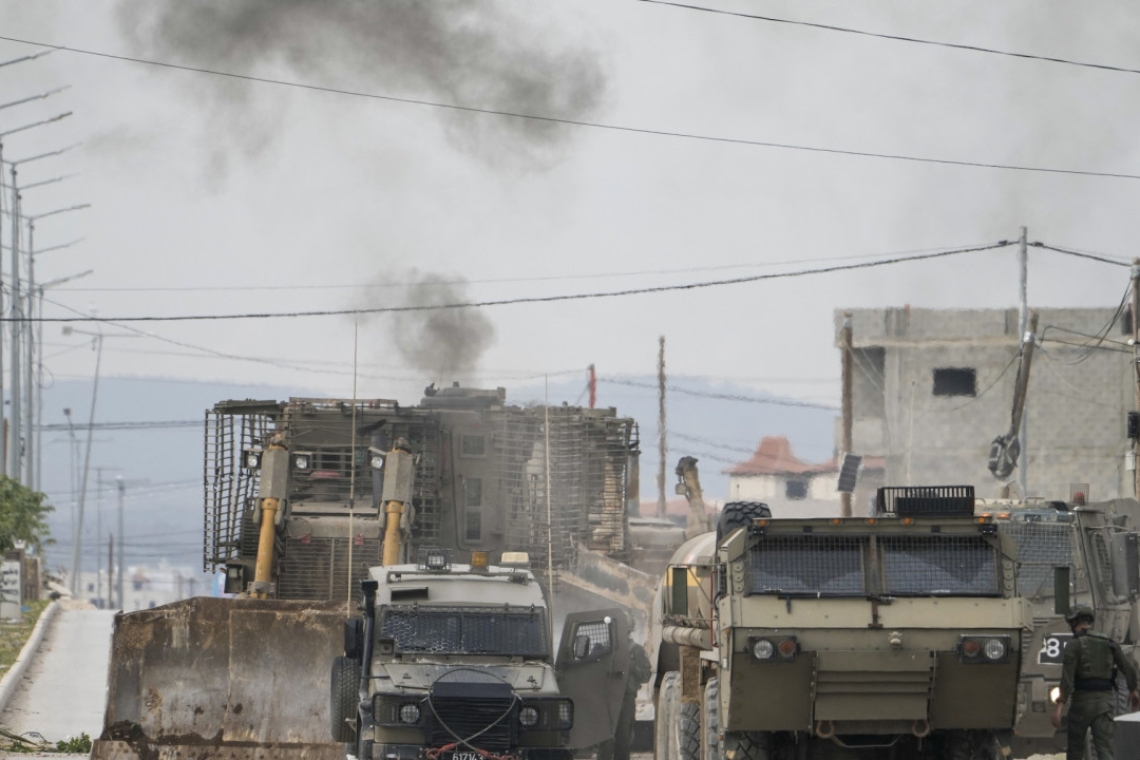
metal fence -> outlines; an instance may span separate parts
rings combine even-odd
[[[1014,539],[1018,548],[1019,571],[1017,575],[1018,590],[1021,595],[1031,598],[1040,596],[1049,597],[1053,596],[1053,568],[1057,566],[1072,566],[1074,554],[1074,530],[1072,525],[1066,522],[1026,521],[1017,521],[1002,525],[1003,529]]]

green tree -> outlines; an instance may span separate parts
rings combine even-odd
[[[0,552],[6,551],[15,547],[16,543],[21,541],[39,553],[43,545],[52,543],[46,519],[47,514],[53,511],[53,507],[44,503],[45,494],[30,489],[9,477],[3,476],[0,480]]]

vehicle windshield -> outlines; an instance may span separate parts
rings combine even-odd
[[[485,654],[539,658],[548,657],[545,610],[531,607],[432,607],[392,605],[381,607],[378,636],[394,639],[396,652],[403,653],[464,654]]]
[[[1053,597],[1053,583],[1054,567],[1073,565],[1074,535],[1072,524],[1065,522],[1047,521],[1038,519],[1028,519],[1009,523],[1003,527],[1014,539],[1018,548],[1018,591],[1028,597]],[[1027,518],[1036,517],[1028,514]]]
[[[885,535],[876,537],[874,557],[870,537],[864,536],[815,535],[761,536],[749,551],[749,593],[797,596],[864,596],[1001,595],[997,549],[980,535]],[[876,572],[867,572],[873,566]]]

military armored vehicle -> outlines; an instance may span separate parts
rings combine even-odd
[[[372,568],[364,585],[363,616],[346,622],[346,653],[334,660],[331,683],[331,738],[347,745],[346,755],[363,760],[378,758],[397,760],[475,760],[510,757],[519,760],[571,760],[574,748],[590,747],[612,738],[622,703],[628,659],[628,630],[624,613],[619,608],[568,615],[556,661],[550,631],[551,617],[544,593],[527,567],[526,554],[505,553],[501,566],[487,566],[487,555],[476,552],[470,565],[452,564],[449,550],[421,549],[417,564]]]
[[[1021,634],[1033,626],[1029,603],[1016,593],[1017,547],[994,518],[975,516],[972,487],[880,488],[878,516],[855,518],[779,519],[723,514],[720,532],[696,537],[679,549],[666,571],[657,601],[657,760],[807,760],[813,758],[997,758],[1010,741],[1018,710],[1020,668],[1026,653]]]
[[[343,748],[329,739],[328,663],[342,650],[342,622],[354,614],[361,583],[376,566],[413,563],[421,547],[449,548],[457,562],[469,562],[472,553],[528,552],[539,583],[549,588],[585,554],[596,554],[596,563],[660,559],[661,566],[673,550],[668,544],[632,545],[629,512],[637,497],[638,436],[636,423],[610,409],[509,406],[503,390],[429,387],[420,405],[407,407],[386,399],[223,400],[206,413],[204,567],[225,574],[225,590],[239,599],[195,599],[116,617],[104,728],[92,751],[96,760],[180,757],[256,760],[267,755],[300,760],[341,757]],[[403,483],[397,494],[385,494],[390,477]],[[572,589],[591,586],[582,579]]]
[[[1063,751],[1066,741],[1065,732],[1054,729],[1050,720],[1059,692],[1064,649],[1072,634],[1062,614],[1071,604],[1082,603],[1094,608],[1097,618],[1095,628],[1121,643],[1125,654],[1140,663],[1137,643],[1140,638],[1140,537],[1137,532],[1140,504],[1131,498],[1083,505],[1080,496],[1075,502],[1035,500],[1027,501],[994,500],[978,501],[977,514],[991,520],[1016,542],[1018,550],[1018,589],[1032,607],[1032,629],[1026,635],[1013,750],[1016,757]],[[1127,691],[1122,677],[1117,686],[1118,714],[1127,707]]]

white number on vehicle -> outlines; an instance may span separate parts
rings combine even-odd
[[[478,753],[468,751],[460,752],[453,752],[453,760],[480,760]]]
[[[1038,654],[1038,664],[1062,664],[1063,660],[1064,650],[1068,640],[1072,638],[1072,634],[1064,633],[1055,633],[1046,635],[1043,641],[1043,645]]]

